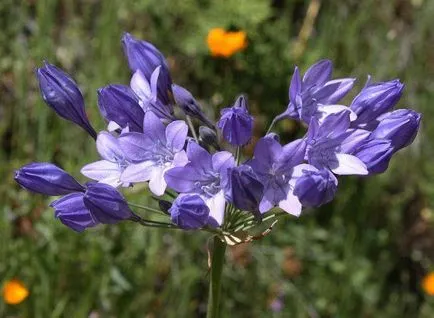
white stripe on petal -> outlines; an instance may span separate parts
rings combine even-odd
[[[210,212],[209,216],[212,217],[220,226],[223,222],[225,209],[225,201],[224,194],[223,190],[220,190],[217,194],[210,198],[202,198],[204,199],[206,204],[209,208]]]
[[[339,165],[335,168],[331,169],[333,173],[340,175],[367,175],[368,171],[366,166],[360,159],[353,155],[337,153],[336,158]]]

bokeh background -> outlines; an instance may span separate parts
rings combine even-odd
[[[128,83],[130,74],[119,42],[124,30],[154,43],[167,57],[175,81],[193,91],[210,117],[217,117],[219,109],[230,104],[238,93],[248,93],[251,111],[257,116],[255,131],[257,136],[262,135],[272,118],[286,107],[288,86],[295,63],[303,70],[319,58],[331,58],[335,64],[335,76],[358,77],[357,88],[362,88],[368,73],[376,80],[399,78],[406,84],[404,96],[398,107],[410,107],[423,113],[423,123],[418,137],[412,145],[395,156],[387,173],[371,178],[342,178],[336,201],[318,209],[308,211],[298,219],[289,217],[275,227],[269,236],[253,244],[239,246],[228,251],[223,286],[222,317],[434,317],[434,300],[421,289],[422,278],[434,268],[434,201],[434,124],[434,14],[434,1],[430,0],[311,0],[182,0],[135,0],[113,1],[85,0],[0,0],[0,210],[0,285],[12,278],[20,278],[31,293],[23,303],[13,306],[0,302],[0,317],[202,317],[206,308],[207,288],[207,234],[185,233],[143,228],[129,223],[113,226],[102,226],[81,234],[73,232],[55,220],[47,198],[21,190],[13,181],[13,170],[30,161],[52,161],[83,181],[79,171],[81,166],[97,159],[94,143],[82,130],[59,118],[42,102],[33,70],[45,59],[63,68],[77,80],[84,94],[91,123],[101,131],[105,126],[96,106],[96,89],[109,83]],[[248,48],[226,59],[211,57],[206,42],[207,33],[214,27],[246,31],[248,38]],[[303,133],[303,128],[288,120],[276,126],[285,142]],[[152,204],[144,188],[129,192],[132,201]]]

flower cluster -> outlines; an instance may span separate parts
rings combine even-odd
[[[83,186],[63,170],[50,163],[31,163],[16,171],[15,179],[20,185],[31,191],[61,197],[52,203],[56,217],[69,227],[77,231],[98,225],[116,223],[122,220],[130,220],[153,226],[164,226],[188,230],[202,229],[218,233],[233,233],[258,223],[270,216],[277,217],[277,213],[268,212],[277,207],[289,214],[299,216],[305,207],[317,207],[331,201],[337,192],[339,175],[372,175],[385,171],[393,154],[412,143],[418,131],[421,115],[413,110],[405,109],[392,110],[402,96],[403,84],[398,80],[383,82],[368,81],[348,107],[339,103],[352,89],[355,78],[332,79],[332,63],[328,60],[321,60],[310,67],[303,76],[296,66],[289,88],[289,102],[286,110],[274,119],[266,135],[257,141],[252,159],[242,160],[242,147],[249,143],[252,137],[254,120],[248,109],[248,102],[245,96],[239,96],[232,105],[221,110],[220,119],[215,123],[206,116],[198,102],[187,89],[173,83],[165,58],[152,44],[125,34],[122,41],[132,75],[130,85],[108,85],[98,90],[98,107],[107,124],[107,130],[96,134],[86,116],[83,98],[75,82],[65,73],[49,63],[38,69],[37,74],[43,98],[60,116],[77,124],[95,138],[100,160],[85,165],[80,172],[92,180]],[[164,223],[144,219],[133,213],[118,188],[134,186],[139,183],[147,183],[150,191],[159,201],[161,210],[171,219]],[[271,132],[274,123],[285,118],[303,121],[308,127],[304,137],[282,145],[277,134]],[[174,109],[177,105],[184,114],[183,119],[176,118]]]

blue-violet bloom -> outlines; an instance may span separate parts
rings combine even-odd
[[[166,171],[174,167],[185,165],[188,160],[185,151],[183,150],[187,136],[188,131],[188,127],[185,122],[180,120],[172,122],[166,127],[156,115],[152,112],[148,111],[145,115],[144,126],[144,133],[124,133],[119,139],[122,148],[127,157],[132,163],[126,168],[121,177],[122,182],[129,182],[133,183],[149,181],[149,185],[151,192],[158,196],[163,195],[167,186],[164,177]]]
[[[212,155],[196,143],[194,141],[190,141],[187,146],[187,155],[189,162],[183,167],[176,167],[167,171],[165,175],[165,179],[169,187],[181,193],[198,194],[203,199],[210,210],[211,226],[221,225],[223,221],[225,206],[225,197],[224,192],[227,182],[227,170],[235,165],[235,160],[231,153],[225,151],[217,152]]]

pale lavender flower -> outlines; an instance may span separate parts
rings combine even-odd
[[[112,186],[117,187],[121,185],[125,186],[129,186],[128,183],[121,181],[121,174],[129,164],[124,153],[120,147],[119,140],[109,133],[104,131],[98,134],[96,144],[98,152],[102,158],[102,160],[86,165],[81,169],[81,173],[87,177]]]
[[[289,97],[290,101],[287,110],[283,113],[275,118],[276,121],[287,117],[303,121],[308,124],[312,118],[320,119],[325,117],[330,114],[337,113],[348,107],[341,105],[336,105],[353,87],[355,78],[345,78],[332,80],[331,78],[333,67],[331,60],[320,60],[309,68],[302,79],[298,67],[295,67],[289,90]],[[358,117],[351,112],[351,119],[354,120]]]
[[[167,121],[171,121],[174,120],[173,112],[173,108],[172,104],[168,103],[163,103],[158,97],[158,80],[160,75],[161,67],[162,66],[158,66],[152,73],[149,81],[145,76],[140,69],[136,70],[131,78],[130,85],[132,89],[139,98],[139,104],[142,108],[145,113],[149,110],[153,112],[160,118]]]
[[[188,131],[188,127],[185,122],[180,120],[172,122],[166,127],[156,115],[152,112],[146,112],[144,121],[145,133],[128,133],[122,134],[119,140],[121,146],[128,159],[132,162],[123,172],[121,178],[121,182],[133,183],[149,181],[150,191],[156,195],[163,195],[167,186],[164,178],[166,171],[174,167],[185,165],[188,161],[184,150],[183,150],[187,136]]]
[[[306,154],[308,163],[319,169],[326,168],[339,175],[367,175],[368,171],[365,164],[357,157],[348,153],[345,149],[348,146],[343,143],[354,143],[354,131],[349,130],[350,124],[350,111],[343,111],[336,114],[332,114],[325,118],[323,123],[319,124],[317,120],[313,118],[310,123],[306,142],[308,143]],[[364,133],[362,138],[365,138]]]
[[[293,192],[295,180],[294,177],[304,165],[302,164],[304,157],[306,146],[304,140],[300,139],[292,142],[282,147],[278,141],[272,136],[267,136],[260,139],[257,143],[254,152],[254,158],[250,161],[246,163],[251,166],[264,187],[264,194],[259,204],[259,212],[264,213],[277,205],[288,213],[298,216],[301,212],[302,206],[300,202]]]
[[[198,194],[203,199],[210,210],[210,217],[213,219],[212,226],[221,225],[223,221],[225,206],[225,198],[224,191],[227,180],[227,170],[235,166],[235,162],[231,153],[224,151],[218,152],[212,155],[196,143],[192,141],[187,144],[187,155],[189,162],[183,167],[176,167],[167,171],[165,175],[165,179],[169,187],[181,193]]]

